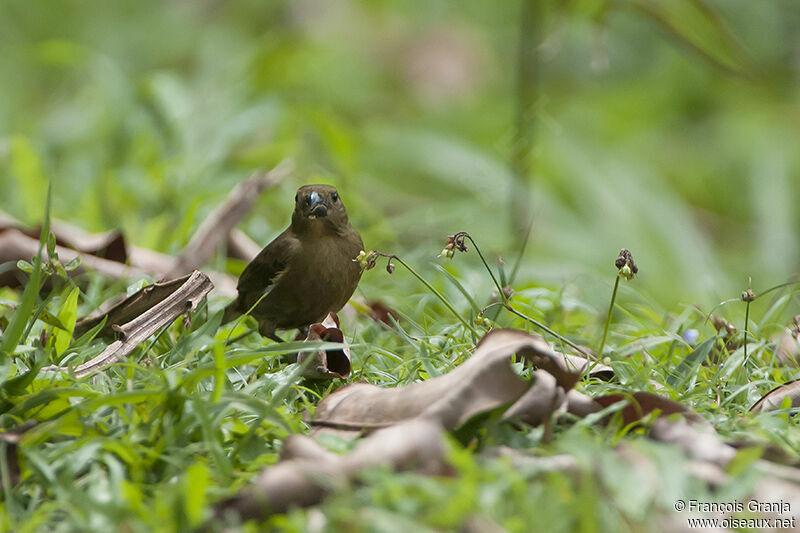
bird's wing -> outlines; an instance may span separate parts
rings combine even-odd
[[[287,267],[293,250],[296,244],[296,238],[287,230],[265,247],[247,266],[239,278],[237,289],[240,296],[240,300],[244,299],[250,305],[263,294],[269,291],[275,284]]]

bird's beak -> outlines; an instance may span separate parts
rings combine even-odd
[[[325,217],[327,214],[327,208],[324,202],[322,197],[316,192],[312,192],[308,195],[309,207],[310,211],[309,218],[313,219],[319,217]]]

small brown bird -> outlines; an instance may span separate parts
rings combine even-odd
[[[363,271],[355,259],[363,248],[363,242],[358,232],[350,225],[346,210],[335,188],[328,185],[307,185],[299,188],[295,197],[295,206],[290,226],[262,250],[246,267],[238,281],[238,298],[226,308],[225,322],[257,305],[250,313],[259,323],[259,333],[278,342],[282,340],[275,333],[276,329],[302,328],[321,321],[329,312],[337,312],[345,305],[355,290]]]

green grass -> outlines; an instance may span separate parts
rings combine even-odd
[[[22,480],[5,491],[2,512],[4,528],[16,531],[184,531],[207,521],[212,503],[233,494],[276,460],[283,437],[307,430],[303,414],[342,382],[316,385],[302,381],[296,369],[279,364],[279,356],[294,347],[274,344],[254,335],[226,347],[229,330],[220,326],[221,308],[214,299],[194,315],[188,328],[179,320],[150,343],[142,344],[129,359],[91,378],[75,380],[65,375],[41,375],[17,387],[4,387],[2,425],[8,429],[32,418],[40,423],[27,434],[21,446]],[[643,428],[601,427],[562,417],[555,423],[552,441],[544,442],[542,428],[515,428],[490,422],[466,447],[451,439],[449,460],[458,473],[454,478],[429,478],[377,469],[363,473],[361,486],[334,495],[315,510],[298,510],[267,520],[270,527],[304,532],[321,512],[329,529],[382,531],[458,529],[469,519],[489,519],[510,530],[617,531],[659,530],[654,517],[667,517],[676,498],[712,499],[709,489],[691,475],[691,469],[679,449],[645,439]],[[791,287],[776,291],[772,305],[753,303],[749,356],[744,362],[742,347],[731,354],[721,351],[719,365],[700,365],[709,349],[721,346],[702,313],[689,307],[681,315],[663,311],[634,293],[637,280],[622,283],[607,346],[616,376],[611,382],[586,381],[578,387],[591,395],[641,390],[663,393],[702,414],[731,442],[746,436],[752,447],[776,446],[795,458],[800,436],[795,418],[773,413],[751,416],[745,412],[763,392],[798,375],[797,370],[775,366],[770,336],[789,315],[772,309],[784,299],[796,297]],[[390,276],[401,321],[391,328],[352,311],[343,312],[343,327],[352,343],[354,374],[350,379],[394,387],[445,373],[467,357],[475,339],[437,298],[401,268]],[[582,303],[576,287],[519,287],[511,302],[577,342],[598,345],[605,313]],[[474,310],[454,280],[483,279],[483,284],[469,294],[476,303],[486,302],[493,285],[490,277],[461,257],[445,265],[453,278],[433,273],[430,280],[458,313],[467,318]],[[40,343],[41,332],[54,329],[38,320],[16,351],[16,373],[20,375],[35,361],[54,361],[60,356],[54,345]],[[724,490],[744,495],[756,476],[751,460],[745,460]],[[549,472],[532,458],[571,455],[578,473]],[[72,364],[98,353],[106,341],[96,339],[65,350]],[[516,465],[503,458],[488,458],[483,451],[499,444],[531,454]],[[70,301],[71,283],[47,298],[46,308],[55,316]],[[367,272],[361,291],[369,295],[391,275],[379,269]],[[652,473],[626,462],[615,452],[622,444],[649,463]],[[528,322],[502,311],[496,325],[533,330]],[[679,335],[688,328],[699,329],[698,347],[692,350]],[[741,324],[744,304],[728,304],[722,312]],[[117,288],[112,284],[105,290],[110,297]],[[344,443],[325,441],[341,450]],[[82,294],[80,311],[88,311]]]
[[[286,226],[296,186],[315,181],[335,182],[368,248],[397,254],[433,287],[429,289],[399,264],[391,276],[381,267],[365,273],[355,299],[383,301],[399,313],[399,323],[385,327],[350,307],[340,317],[353,353],[353,380],[396,387],[446,373],[467,358],[486,322],[538,332],[531,323],[496,306],[479,316],[497,289],[473,249],[449,262],[436,258],[448,235],[469,230],[492,269],[501,256],[509,276],[523,236],[509,226],[509,159],[514,143],[519,3],[456,2],[335,2],[274,1],[190,2],[88,2],[59,6],[39,0],[6,0],[0,4],[0,80],[0,124],[0,207],[31,227],[44,223],[41,246],[46,246],[49,215],[97,232],[120,227],[129,243],[174,255],[235,184],[254,170],[292,157],[298,171],[260,199],[240,228],[264,244]],[[698,411],[729,442],[747,441],[757,452],[783,451],[796,462],[800,432],[791,411],[750,415],[746,411],[764,392],[800,374],[774,360],[775,340],[800,312],[797,284],[766,292],[796,274],[800,253],[797,127],[798,122],[796,40],[800,17],[795,0],[704,2],[723,18],[756,67],[749,77],[726,75],[653,19],[625,7],[604,12],[605,1],[545,3],[530,179],[532,231],[513,283],[513,308],[579,345],[600,348],[615,278],[614,259],[620,247],[630,248],[642,272],[619,285],[603,351],[616,374],[612,382],[583,381],[577,387],[591,396],[641,390],[661,393]],[[186,531],[209,519],[211,504],[231,495],[276,461],[284,436],[309,432],[304,417],[343,382],[308,384],[279,361],[285,350],[255,335],[226,345],[253,324],[219,327],[224,299],[215,295],[185,323],[179,320],[102,374],[79,380],[37,371],[52,363],[75,365],[98,354],[109,341],[87,335],[65,347],[73,319],[150,280],[113,281],[89,274],[73,282],[57,276],[39,290],[52,265],[29,258],[31,275],[24,290],[0,289],[0,412],[0,429],[38,421],[20,445],[21,481],[2,490],[0,528],[17,531]],[[488,424],[467,444],[449,441],[456,478],[428,478],[379,470],[364,472],[362,485],[334,495],[314,510],[298,510],[268,520],[274,530],[305,531],[322,519],[332,531],[453,530],[475,515],[514,531],[657,531],[677,499],[732,498],[746,494],[759,475],[746,448],[739,453],[725,486],[712,495],[679,450],[646,438],[646,427],[601,426],[560,416],[548,442],[544,429]],[[714,25],[696,18],[696,0],[661,2],[674,26],[726,65],[739,60]],[[713,311],[747,332],[748,346],[725,350],[705,315]],[[454,85],[411,67],[438,54],[467,73]],[[535,458],[563,455],[575,460],[575,472],[550,472]],[[483,453],[496,444],[531,454],[518,464]],[[758,296],[748,311],[738,295],[749,286]],[[216,256],[211,266],[234,273],[242,268]],[[0,461],[0,479],[9,480],[12,466]],[[694,347],[682,339],[691,328],[699,332]],[[349,449],[345,442],[326,440],[337,452]],[[568,350],[565,342],[545,334],[555,348]],[[708,347],[716,363],[701,364]],[[631,467],[630,454],[645,458]]]

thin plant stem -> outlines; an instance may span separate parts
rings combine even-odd
[[[598,352],[598,356],[602,358],[603,354],[603,350],[606,342],[611,320],[612,313],[617,293],[620,280],[619,274],[616,278],[609,307],[605,323],[604,330],[600,346]]]
[[[443,303],[448,310],[477,338],[482,337],[455,309],[440,292],[419,274],[409,265],[396,255],[373,251],[373,253],[379,256],[388,258],[390,260],[395,260],[403,266]]]
[[[742,368],[744,368],[747,363],[747,356],[748,358],[747,350],[747,346],[749,323],[750,305],[751,301],[746,301],[746,310],[744,326],[743,339],[743,345],[744,355],[743,359]]]
[[[571,347],[580,353],[588,357],[589,356],[582,347],[581,347],[557,333],[539,321],[520,312],[507,303],[503,305],[508,311],[528,321]]]
[[[507,301],[504,291],[484,257],[474,239],[466,232],[460,232],[453,236],[454,240],[466,238],[470,240],[495,285],[499,293],[499,296],[503,302]]]

